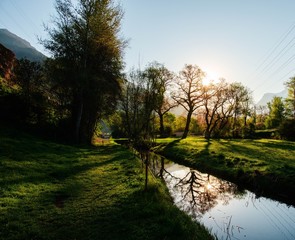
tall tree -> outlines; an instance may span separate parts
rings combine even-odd
[[[286,111],[289,116],[295,119],[295,77],[291,77],[290,80],[285,83],[288,89],[288,95],[285,101],[286,101]]]
[[[22,108],[22,111],[26,114],[23,116],[23,120],[29,123],[40,124],[44,117],[46,111],[47,103],[48,98],[50,98],[48,90],[48,83],[44,79],[44,73],[43,66],[38,62],[32,62],[27,59],[21,59],[17,61],[17,63],[14,68],[13,81],[19,85],[21,89],[20,94],[23,103]]]
[[[285,109],[283,101],[281,97],[274,97],[271,102],[268,103],[269,112],[269,116],[266,118],[266,122],[265,123],[267,128],[277,128],[282,123],[285,118]]]
[[[177,88],[173,94],[173,99],[187,111],[187,115],[186,124],[182,138],[184,139],[187,137],[189,130],[192,115],[202,104],[204,94],[204,90],[202,82],[205,74],[198,66],[194,65],[185,65],[184,69],[180,72],[176,82],[176,88]]]
[[[225,80],[221,79],[219,83],[213,83],[206,87],[206,91],[205,91],[203,107],[204,107],[204,115],[206,126],[204,135],[206,139],[210,139],[213,133],[218,126],[220,132],[225,126],[229,119],[232,115],[232,111],[233,109],[229,101],[230,100],[228,97],[229,87]]]
[[[56,71],[60,73],[58,81],[71,95],[70,109],[71,115],[72,128],[71,132],[76,142],[81,143],[90,143],[93,135],[98,118],[111,112],[114,108],[121,91],[121,82],[122,76],[121,71],[123,67],[122,52],[126,42],[119,37],[120,23],[123,15],[120,7],[114,4],[113,0],[78,0],[77,4],[73,4],[71,0],[56,0],[56,6],[57,16],[54,22],[55,28],[47,28],[49,35],[49,40],[42,40],[45,47],[51,52],[56,64]]]
[[[243,117],[243,122],[245,127],[246,123],[247,117],[249,115],[251,99],[252,99],[250,90],[244,86],[240,83],[235,82],[230,85],[230,98],[232,99],[233,117],[232,129],[233,137],[237,137],[241,134],[238,133],[240,132],[239,119],[242,115]]]
[[[148,179],[148,169],[150,154],[151,141],[153,138],[154,129],[153,128],[154,110],[158,104],[159,98],[159,92],[160,90],[157,72],[154,68],[148,68],[143,72],[139,70],[131,72],[128,77],[128,81],[125,86],[122,98],[122,108],[125,115],[124,119],[124,123],[128,137],[134,148],[140,152],[141,158],[145,165],[145,189],[147,189]]]
[[[157,79],[152,76],[150,69],[146,69],[145,71],[135,70],[130,73],[127,78],[128,81],[125,86],[124,89],[121,102],[124,115],[124,123],[128,137],[133,141],[137,141],[140,139],[146,140],[150,140],[153,136],[152,125],[153,121],[153,112],[158,104],[158,83]]]
[[[163,137],[164,135],[164,117],[167,112],[177,105],[172,99],[169,95],[170,92],[168,91],[172,81],[174,77],[173,73],[168,70],[167,68],[162,65],[158,63],[154,62],[154,63],[150,64],[146,70],[145,71],[145,76],[150,79],[153,79],[154,83],[154,91],[156,100],[155,105],[155,112],[158,114],[160,127],[159,128],[160,132],[160,136]]]

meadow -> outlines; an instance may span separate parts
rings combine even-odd
[[[294,195],[295,197],[295,142],[281,140],[265,139],[257,139],[253,140],[241,139],[223,139],[207,140],[201,137],[189,137],[183,140],[172,138],[157,140],[158,145],[155,149],[157,152],[174,161],[189,166],[194,167],[201,171],[210,173],[236,183],[255,192],[259,195],[269,196],[279,200],[285,201],[286,203],[295,204]]]
[[[19,131],[0,127],[0,239],[36,239],[40,240],[61,239],[213,239],[205,228],[194,222],[189,217],[174,206],[166,188],[163,183],[151,176],[148,190],[144,192],[144,176],[140,161],[129,151],[123,147],[113,143],[105,144],[94,147],[74,147],[56,143],[38,138]]]

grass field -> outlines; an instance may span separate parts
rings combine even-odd
[[[201,227],[173,205],[166,188],[157,180],[152,178],[148,192],[143,190],[144,178],[139,160],[133,157],[131,153],[119,145],[113,144],[106,144],[96,147],[88,148],[67,146],[39,139],[15,130],[0,128],[0,239],[59,239],[198,239],[213,239],[207,231]]]
[[[271,196],[288,202],[294,204],[295,188],[295,142],[279,140],[264,139],[254,140],[244,140],[240,139],[232,140],[212,140],[208,141],[200,137],[190,137],[183,140],[173,138],[167,139],[158,139],[159,146],[157,147],[157,151],[170,159],[183,164],[195,167],[202,171],[206,171],[235,182],[242,184],[252,190],[268,196]]]

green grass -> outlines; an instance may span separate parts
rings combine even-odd
[[[200,137],[190,137],[184,140],[176,139],[163,139],[156,140],[159,144],[157,151],[164,155],[168,158],[177,162],[196,167],[202,171],[206,171],[235,182],[242,184],[254,191],[270,196],[290,202],[294,205],[295,183],[295,142],[279,140],[262,139],[258,140],[243,140],[239,139],[231,140],[212,140],[208,141]]]
[[[121,146],[111,143],[96,147],[72,147],[43,140],[10,129],[6,130],[1,127],[0,133],[0,239],[95,239],[212,239],[208,232],[173,205],[166,188],[158,180],[151,178],[148,192],[143,190],[144,178],[140,162],[131,153]]]

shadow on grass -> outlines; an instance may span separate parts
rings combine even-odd
[[[99,146],[98,148],[74,147],[44,141],[31,136],[8,131],[3,134],[0,128],[0,167],[1,178],[0,183],[0,239],[38,239],[42,240],[61,239],[191,239],[211,239],[207,232],[174,206],[168,196],[160,185],[154,184],[147,192],[143,192],[143,174],[140,168],[140,162],[121,146]]]
[[[13,188],[15,192],[6,193],[7,201],[3,200],[0,205],[3,213],[0,219],[0,239],[47,239],[134,239],[190,239],[193,235],[201,239],[208,239],[208,235],[201,237],[200,228],[197,224],[193,225],[188,217],[169,202],[159,190],[158,187],[151,187],[148,192],[143,192],[143,176],[138,171],[139,162],[128,152],[117,146],[103,146],[98,149],[76,149],[70,148],[64,152],[63,161],[54,161],[54,158],[49,158],[53,161],[45,169],[41,162],[40,168],[32,171],[24,166],[22,170],[23,178],[13,182],[7,181],[4,187],[6,192]],[[47,154],[57,154],[50,144],[47,150]],[[30,175],[36,170],[40,172],[30,179]],[[73,162],[70,158],[75,156],[79,159]],[[37,159],[31,159],[32,162],[40,161]],[[25,163],[13,160],[18,164]]]

